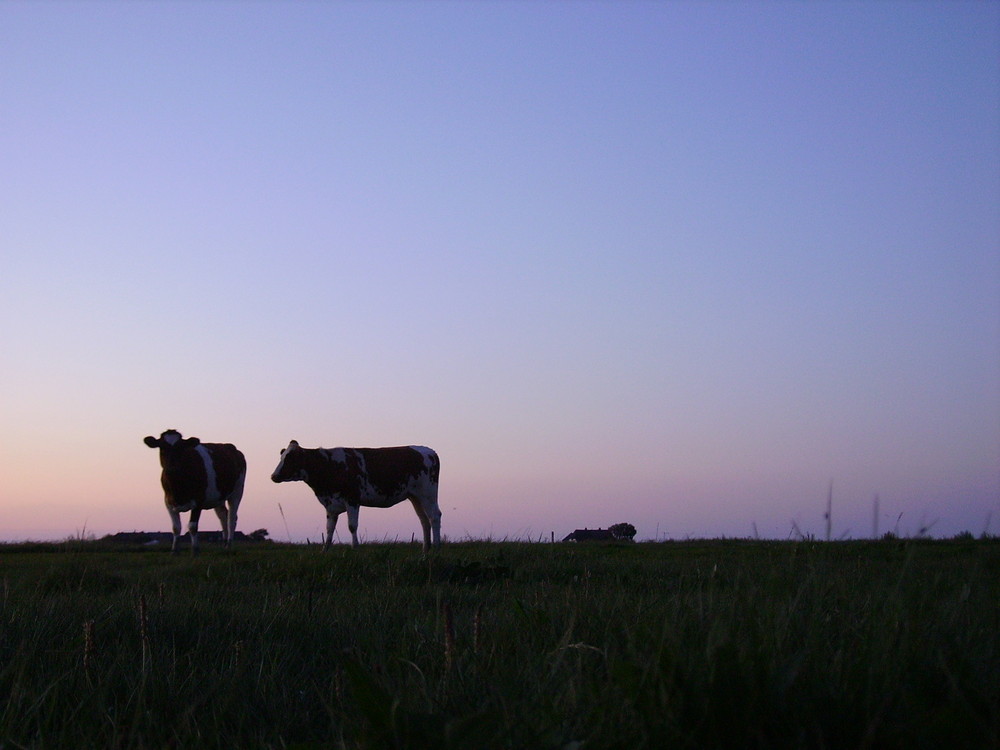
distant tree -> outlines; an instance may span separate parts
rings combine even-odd
[[[615,539],[633,541],[637,532],[635,528],[632,524],[623,522],[612,525],[609,530]]]
[[[268,531],[264,528],[253,531],[250,535],[249,533],[249,538],[255,541],[266,541],[268,537]]]

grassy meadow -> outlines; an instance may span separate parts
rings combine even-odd
[[[369,544],[357,550],[270,544],[243,544],[230,552],[208,545],[200,557],[81,541],[0,546],[0,748],[737,748],[987,748],[1000,746],[1000,542],[965,539],[832,542],[701,541],[608,545],[467,542],[447,545],[425,558],[414,544]]]

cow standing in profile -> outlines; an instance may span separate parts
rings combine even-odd
[[[387,508],[410,499],[423,529],[423,546],[425,553],[432,544],[439,548],[441,513],[437,501],[440,465],[438,455],[430,448],[418,446],[382,448],[362,448],[304,449],[294,439],[281,453],[281,459],[271,478],[275,483],[304,480],[327,511],[327,523],[323,551],[329,548],[339,515],[346,511],[353,547],[359,546],[357,531],[360,506]]]
[[[227,546],[231,545],[237,522],[237,510],[242,497],[246,473],[245,456],[231,444],[202,443],[198,438],[183,438],[179,432],[171,429],[163,432],[159,438],[147,436],[143,442],[151,448],[158,448],[162,471],[161,480],[167,509],[171,519],[173,536],[171,552],[176,554],[181,528],[180,513],[190,511],[188,527],[191,539],[192,553],[197,554],[199,550],[197,532],[201,511],[212,508],[220,520]]]

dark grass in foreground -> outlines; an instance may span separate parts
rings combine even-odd
[[[414,545],[395,544],[335,549],[324,556],[314,548],[278,545],[240,546],[231,553],[208,548],[198,560],[151,550],[110,550],[97,543],[0,547],[0,747],[107,747],[468,748],[997,747],[1000,734],[1000,543],[974,540],[836,543],[700,542],[599,546],[505,543],[457,543],[425,558]]]

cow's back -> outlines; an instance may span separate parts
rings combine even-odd
[[[398,447],[343,449],[347,452],[354,452],[360,459],[359,463],[370,491],[376,497],[391,500],[402,499],[402,496],[416,496],[421,497],[432,492],[436,495],[439,472],[439,461],[436,453],[431,449],[421,446],[402,446]]]

